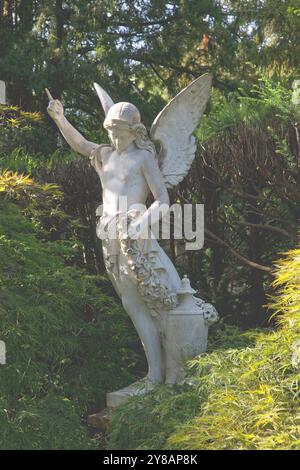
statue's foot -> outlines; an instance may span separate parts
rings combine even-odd
[[[150,374],[147,374],[145,377],[136,382],[139,385],[146,391],[150,391],[151,390],[157,385],[163,381],[159,380],[155,379],[157,378],[152,378]]]

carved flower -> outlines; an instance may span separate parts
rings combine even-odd
[[[138,283],[138,288],[147,305],[152,309],[154,304],[156,305],[158,310],[165,309],[170,309],[176,306],[177,302],[177,297],[176,293],[163,284],[161,278],[154,268],[155,264],[153,259],[153,255],[151,255],[151,259],[140,251],[137,240],[127,239],[121,241],[121,249],[128,259],[128,265],[133,273]]]
[[[217,321],[219,316],[218,317],[218,313],[214,306],[208,303],[204,303],[204,306],[202,303],[201,307],[203,310],[203,314],[205,322],[209,325]]]

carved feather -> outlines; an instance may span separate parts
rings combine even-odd
[[[108,94],[100,85],[95,82],[94,85],[94,87],[102,105],[105,115],[106,116],[109,110],[114,104],[114,103],[111,98]]]
[[[177,185],[185,177],[189,170],[195,156],[196,148],[196,142],[193,133],[197,127],[204,112],[210,93],[212,82],[212,75],[207,73],[196,79],[172,99],[158,115],[154,121],[150,131],[150,135],[152,139],[159,142],[161,146],[159,157],[160,168],[164,178],[167,187],[171,187]]]

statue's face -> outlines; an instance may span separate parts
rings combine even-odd
[[[108,131],[109,137],[115,149],[120,153],[125,150],[135,139],[136,137],[134,133],[127,124],[115,124],[110,126],[106,126],[106,130]]]

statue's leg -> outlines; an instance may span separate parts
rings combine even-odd
[[[150,310],[146,305],[138,291],[137,286],[129,279],[125,276],[121,276],[122,305],[130,317],[137,331],[144,348],[149,367],[147,378],[152,382],[158,383],[164,381],[164,364],[162,354],[162,347],[158,324],[156,320],[151,314]]]
[[[161,334],[161,326],[158,321],[152,316],[151,311],[147,306],[138,290],[138,286],[131,273],[131,268],[128,264],[128,257],[120,253],[112,266],[107,266],[108,274],[117,293],[121,299],[124,309],[130,317],[137,331],[145,352],[149,369],[147,377],[151,382],[163,382],[165,378],[165,360],[163,356],[163,348]],[[104,253],[104,258],[109,253],[110,249],[109,244]]]

